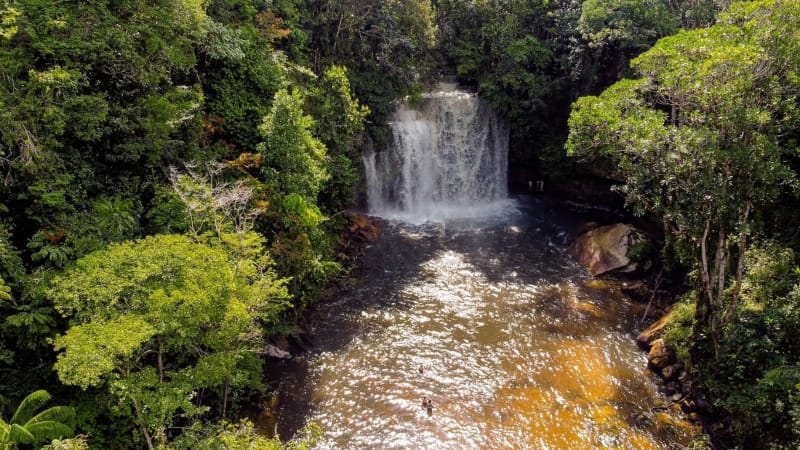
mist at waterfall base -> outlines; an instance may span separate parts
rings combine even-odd
[[[400,103],[390,124],[393,139],[391,145],[383,151],[368,153],[364,158],[369,212],[373,215],[415,223],[494,215],[512,206],[507,197],[507,161],[509,134],[508,126],[488,104],[473,93],[457,90],[453,86],[443,85],[441,91],[423,95],[420,104]]]
[[[587,215],[545,198],[522,196],[511,201],[505,197],[507,128],[474,95],[456,92],[426,96],[419,108],[401,105],[394,122],[395,148],[383,158],[371,158],[370,212],[387,218],[378,239],[368,245],[348,281],[342,283],[333,298],[318,305],[309,320],[311,348],[289,360],[277,361],[267,371],[280,382],[265,429],[287,438],[311,420],[323,429],[319,449],[666,449],[687,447],[694,431],[658,392],[654,377],[646,370],[646,357],[636,346],[632,336],[645,306],[627,300],[616,283],[595,280],[566,253],[567,236]],[[474,167],[459,159],[459,150],[469,154]],[[452,141],[478,143],[471,147],[450,146]],[[473,125],[479,129],[458,130]]]

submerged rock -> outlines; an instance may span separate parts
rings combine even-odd
[[[621,287],[621,291],[628,296],[637,301],[645,301],[651,296],[651,292],[647,285],[643,281],[639,280],[638,281],[628,282],[622,283]]]
[[[635,271],[639,268],[638,262],[632,260],[628,255],[632,247],[647,242],[645,234],[631,226],[622,223],[594,228],[578,236],[570,246],[570,253],[595,276],[612,272],[627,273]]]

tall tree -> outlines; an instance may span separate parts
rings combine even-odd
[[[591,157],[607,157],[615,162],[629,203],[640,212],[650,211],[663,218],[665,229],[675,238],[690,245],[688,262],[696,263],[698,287],[696,337],[709,336],[716,348],[739,300],[744,258],[757,214],[770,206],[785,187],[795,182],[793,173],[785,163],[785,157],[795,151],[794,144],[784,138],[800,121],[796,100],[800,77],[800,41],[795,31],[800,25],[800,4],[781,0],[766,0],[735,4],[718,25],[682,33],[661,40],[632,63],[644,78],[619,82],[597,97],[583,97],[576,102],[570,120],[569,153]],[[727,283],[732,272],[734,282]]]
[[[319,202],[324,211],[329,214],[336,214],[353,203],[356,184],[357,165],[360,161],[360,154],[367,117],[370,112],[369,108],[360,104],[351,91],[350,83],[346,68],[334,65],[325,70],[317,85],[312,88],[307,100],[307,108],[315,119],[314,133],[327,148],[330,176],[321,189]]]
[[[303,99],[299,91],[291,94],[283,89],[276,94],[272,110],[264,119],[261,129],[265,140],[257,147],[263,158],[261,169],[261,179],[264,184],[269,205],[262,229],[271,239],[271,253],[276,259],[280,274],[292,277],[288,288],[301,305],[308,304],[317,299],[324,284],[341,269],[332,259],[333,249],[332,237],[326,234],[322,226],[324,218],[317,203],[318,196],[325,182],[330,178],[325,145],[313,135],[314,119],[303,111]]]
[[[224,416],[230,390],[252,388],[260,384],[258,366],[248,363],[263,350],[264,328],[274,327],[288,303],[284,282],[275,277],[268,260],[254,256],[260,253],[261,240],[252,235],[250,241],[254,248],[247,255],[230,253],[221,242],[211,245],[196,242],[187,237],[172,235],[158,235],[138,241],[115,244],[79,259],[75,266],[54,281],[50,294],[59,312],[70,319],[71,326],[65,334],[55,339],[55,349],[60,352],[55,368],[63,384],[107,390],[114,404],[112,408],[136,423],[149,449],[166,440],[165,433],[179,413],[191,418],[206,410],[200,399],[200,391],[215,392],[219,399],[219,414]],[[239,385],[232,385],[235,372]]]
[[[303,100],[299,93],[290,94],[285,90],[281,90],[276,93],[273,106],[269,114],[265,117],[260,129],[266,140],[257,147],[263,156],[262,175],[270,190],[280,195],[298,194],[309,203],[315,203],[319,192],[324,182],[329,178],[325,159],[326,147],[312,134],[314,119],[303,111]]]

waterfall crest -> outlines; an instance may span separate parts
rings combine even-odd
[[[450,218],[465,218],[485,215],[490,210],[505,205],[507,197],[507,180],[508,126],[486,102],[472,93],[452,89],[424,94],[420,104],[400,103],[391,121],[392,143],[385,151],[364,155],[369,210],[371,214],[414,222],[438,221]]]

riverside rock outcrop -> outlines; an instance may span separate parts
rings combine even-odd
[[[647,356],[648,362],[648,367],[656,373],[661,373],[662,370],[668,366],[676,362],[675,352],[667,346],[663,339],[659,338],[652,342],[650,350]]]
[[[619,223],[610,225],[593,228],[577,236],[569,247],[570,253],[595,276],[606,274],[610,272],[627,273],[636,271],[639,267],[639,263],[631,259],[629,255],[632,247],[646,244],[648,241],[644,233],[629,225]]]
[[[641,348],[649,350],[652,344],[655,340],[660,338],[663,331],[672,318],[671,313],[669,313],[664,315],[658,320],[638,334],[636,338],[637,343]]]

